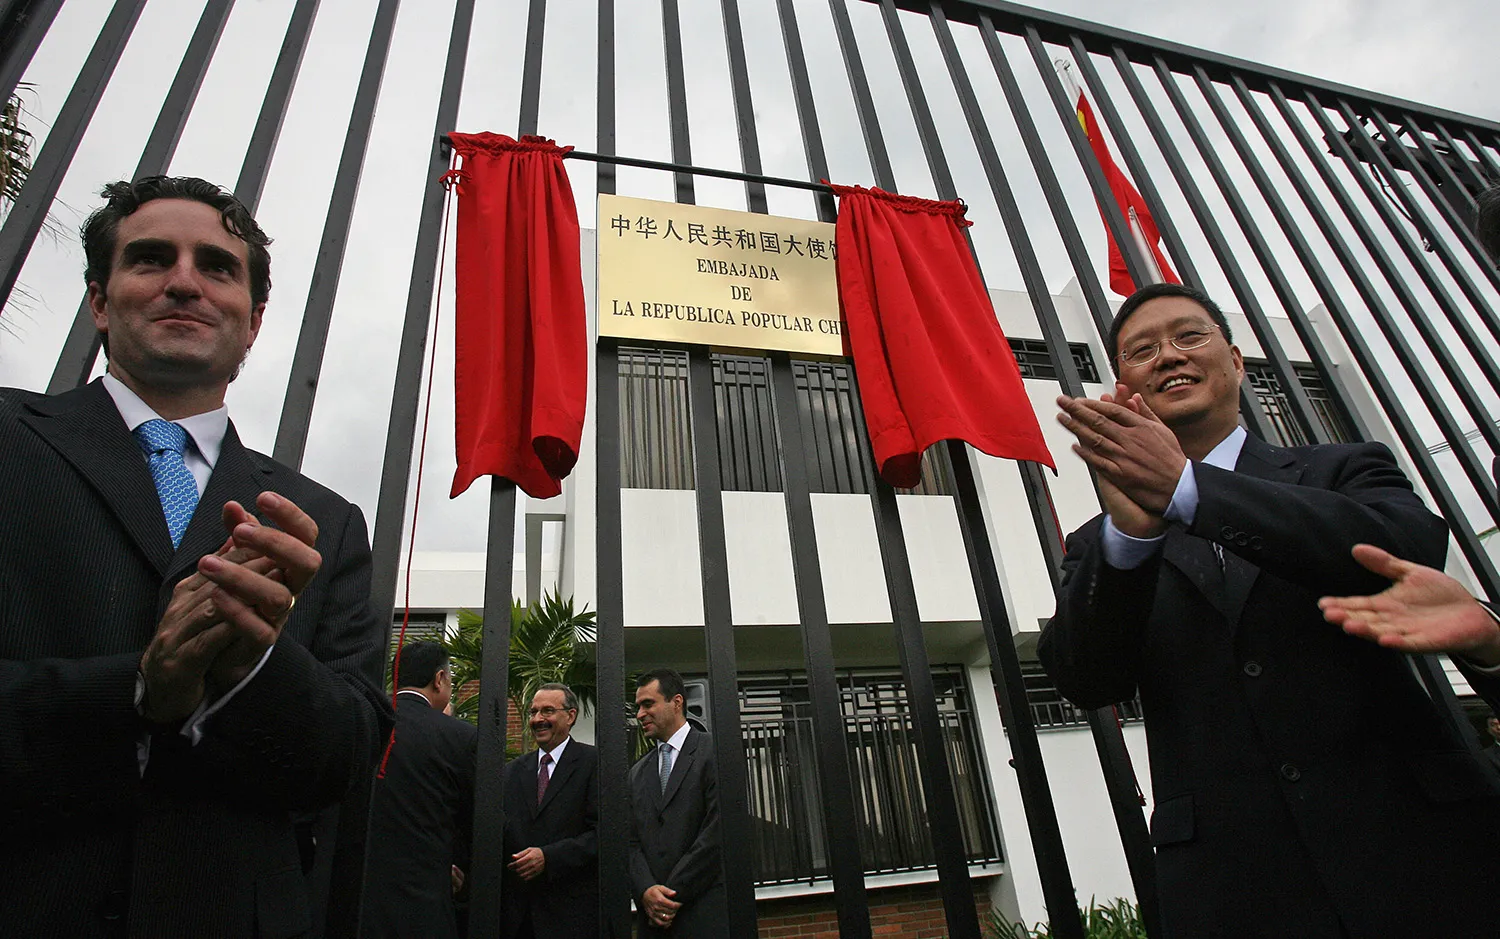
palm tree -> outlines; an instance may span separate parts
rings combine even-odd
[[[595,665],[588,657],[584,645],[593,643],[596,637],[596,614],[588,609],[576,610],[571,597],[565,599],[555,592],[526,608],[517,602],[512,606],[507,698],[523,715],[540,686],[550,682],[564,682],[574,690],[584,714],[593,710],[597,695]],[[478,688],[482,670],[483,617],[470,610],[460,609],[458,634],[443,641],[450,656],[455,697],[454,714],[467,720],[476,721],[479,701]],[[529,730],[523,720],[522,752],[529,743]]]
[[[27,83],[18,83],[18,93],[13,93],[0,110],[0,210],[17,199],[32,166],[31,151],[34,137],[22,124],[24,109],[19,89],[32,87]]]

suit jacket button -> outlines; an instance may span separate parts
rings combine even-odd
[[[1243,533],[1238,533],[1235,539],[1235,543],[1241,547],[1248,546],[1249,542],[1249,537]]]
[[[1232,542],[1236,534],[1235,530],[1228,526],[1223,526],[1220,533],[1223,539]]]
[[[1244,665],[1242,670],[1246,676],[1254,678],[1261,675],[1263,670],[1261,665],[1257,662],[1253,661],[1247,661]]]
[[[123,919],[127,910],[127,896],[124,890],[116,890],[110,892],[103,901],[98,904],[97,911],[98,915],[106,921],[115,922]]]
[[[1297,782],[1301,777],[1300,769],[1291,763],[1285,763],[1281,765],[1279,772],[1284,779],[1290,782]]]

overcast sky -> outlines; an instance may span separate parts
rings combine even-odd
[[[304,469],[373,513],[421,194],[453,0],[410,1],[402,7],[362,179]],[[1492,0],[1435,0],[1419,6],[1394,0],[1266,0],[1260,4],[1214,0],[1057,0],[1051,10],[1492,120],[1500,118],[1500,15]],[[263,333],[228,403],[247,444],[269,452],[375,3],[371,0],[324,0],[258,216],[273,239],[273,288]],[[150,0],[54,205],[52,232],[40,238],[20,278],[26,294],[13,299],[0,320],[0,384],[44,389],[82,292],[76,229],[103,182],[130,175],[202,5],[188,0]],[[233,187],[293,0],[239,0],[173,161],[172,172],[202,176]],[[990,286],[1021,289],[1014,258],[924,17],[903,16],[961,192],[971,205],[976,246]],[[618,0],[619,152],[663,160],[669,156],[659,5],[651,0]],[[549,5],[541,131],[563,143],[594,150],[594,1],[554,0]],[[458,130],[515,132],[527,5],[519,0],[479,0]],[[681,0],[695,164],[739,168],[718,2]],[[445,498],[452,471],[450,285],[438,333],[438,378],[428,450],[419,547],[476,551],[483,546],[484,487],[450,504]],[[741,0],[765,171],[807,177],[772,0]],[[873,183],[824,0],[797,0],[834,180]],[[1061,288],[1073,275],[976,32],[957,26],[959,45],[991,124],[1051,286]],[[874,4],[849,0],[901,191],[935,194]],[[110,5],[106,0],[69,0],[27,74],[32,126],[41,136],[55,116]],[[1055,114],[1042,108],[1037,73],[1022,43],[1007,37],[1004,46],[1030,97],[1085,237],[1103,255],[1099,220]],[[1158,154],[1148,159],[1211,290],[1229,297],[1225,282]],[[670,179],[663,174],[622,171],[620,193],[670,200]],[[743,209],[743,188],[725,181],[702,181],[699,202]],[[569,163],[584,225],[591,225],[594,191],[591,165]],[[772,191],[772,212],[807,217],[813,209],[806,193]],[[1116,103],[1129,102],[1118,76],[1100,62]],[[1303,275],[1293,272],[1300,299],[1310,308],[1318,299]],[[1224,205],[1194,156],[1192,167],[1216,208]],[[1267,308],[1274,306],[1262,272],[1248,274]],[[1144,123],[1127,107],[1126,122],[1144,139]],[[1247,192],[1251,186],[1231,154],[1231,170]],[[1233,248],[1249,259],[1242,239],[1232,232]],[[1156,105],[1169,113],[1171,104],[1154,88]],[[1203,121],[1213,119],[1190,88]]]

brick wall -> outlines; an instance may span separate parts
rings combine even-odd
[[[930,883],[869,890],[868,899],[874,936],[904,939],[944,939],[948,935],[939,885]],[[813,896],[761,900],[758,904],[759,936],[763,939],[839,939],[835,904],[831,893]],[[987,879],[975,882],[973,897],[981,919],[989,910],[989,887]]]

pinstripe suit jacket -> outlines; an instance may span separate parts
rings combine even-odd
[[[231,424],[199,507],[177,551],[173,549],[149,471],[106,390],[97,382],[56,397],[0,388],[0,933],[42,937],[165,936],[284,937],[307,934],[313,922],[291,816],[335,804],[370,767],[390,725],[389,707],[379,690],[384,629],[369,607],[370,554],[360,511],[329,490],[242,446]],[[175,584],[226,537],[219,520],[221,505],[234,498],[253,511],[256,494],[271,489],[294,501],[318,522],[322,563],[261,672],[210,721],[196,747],[178,734],[156,734],[144,778],[139,772],[136,747],[143,730],[133,706],[136,669]]]

